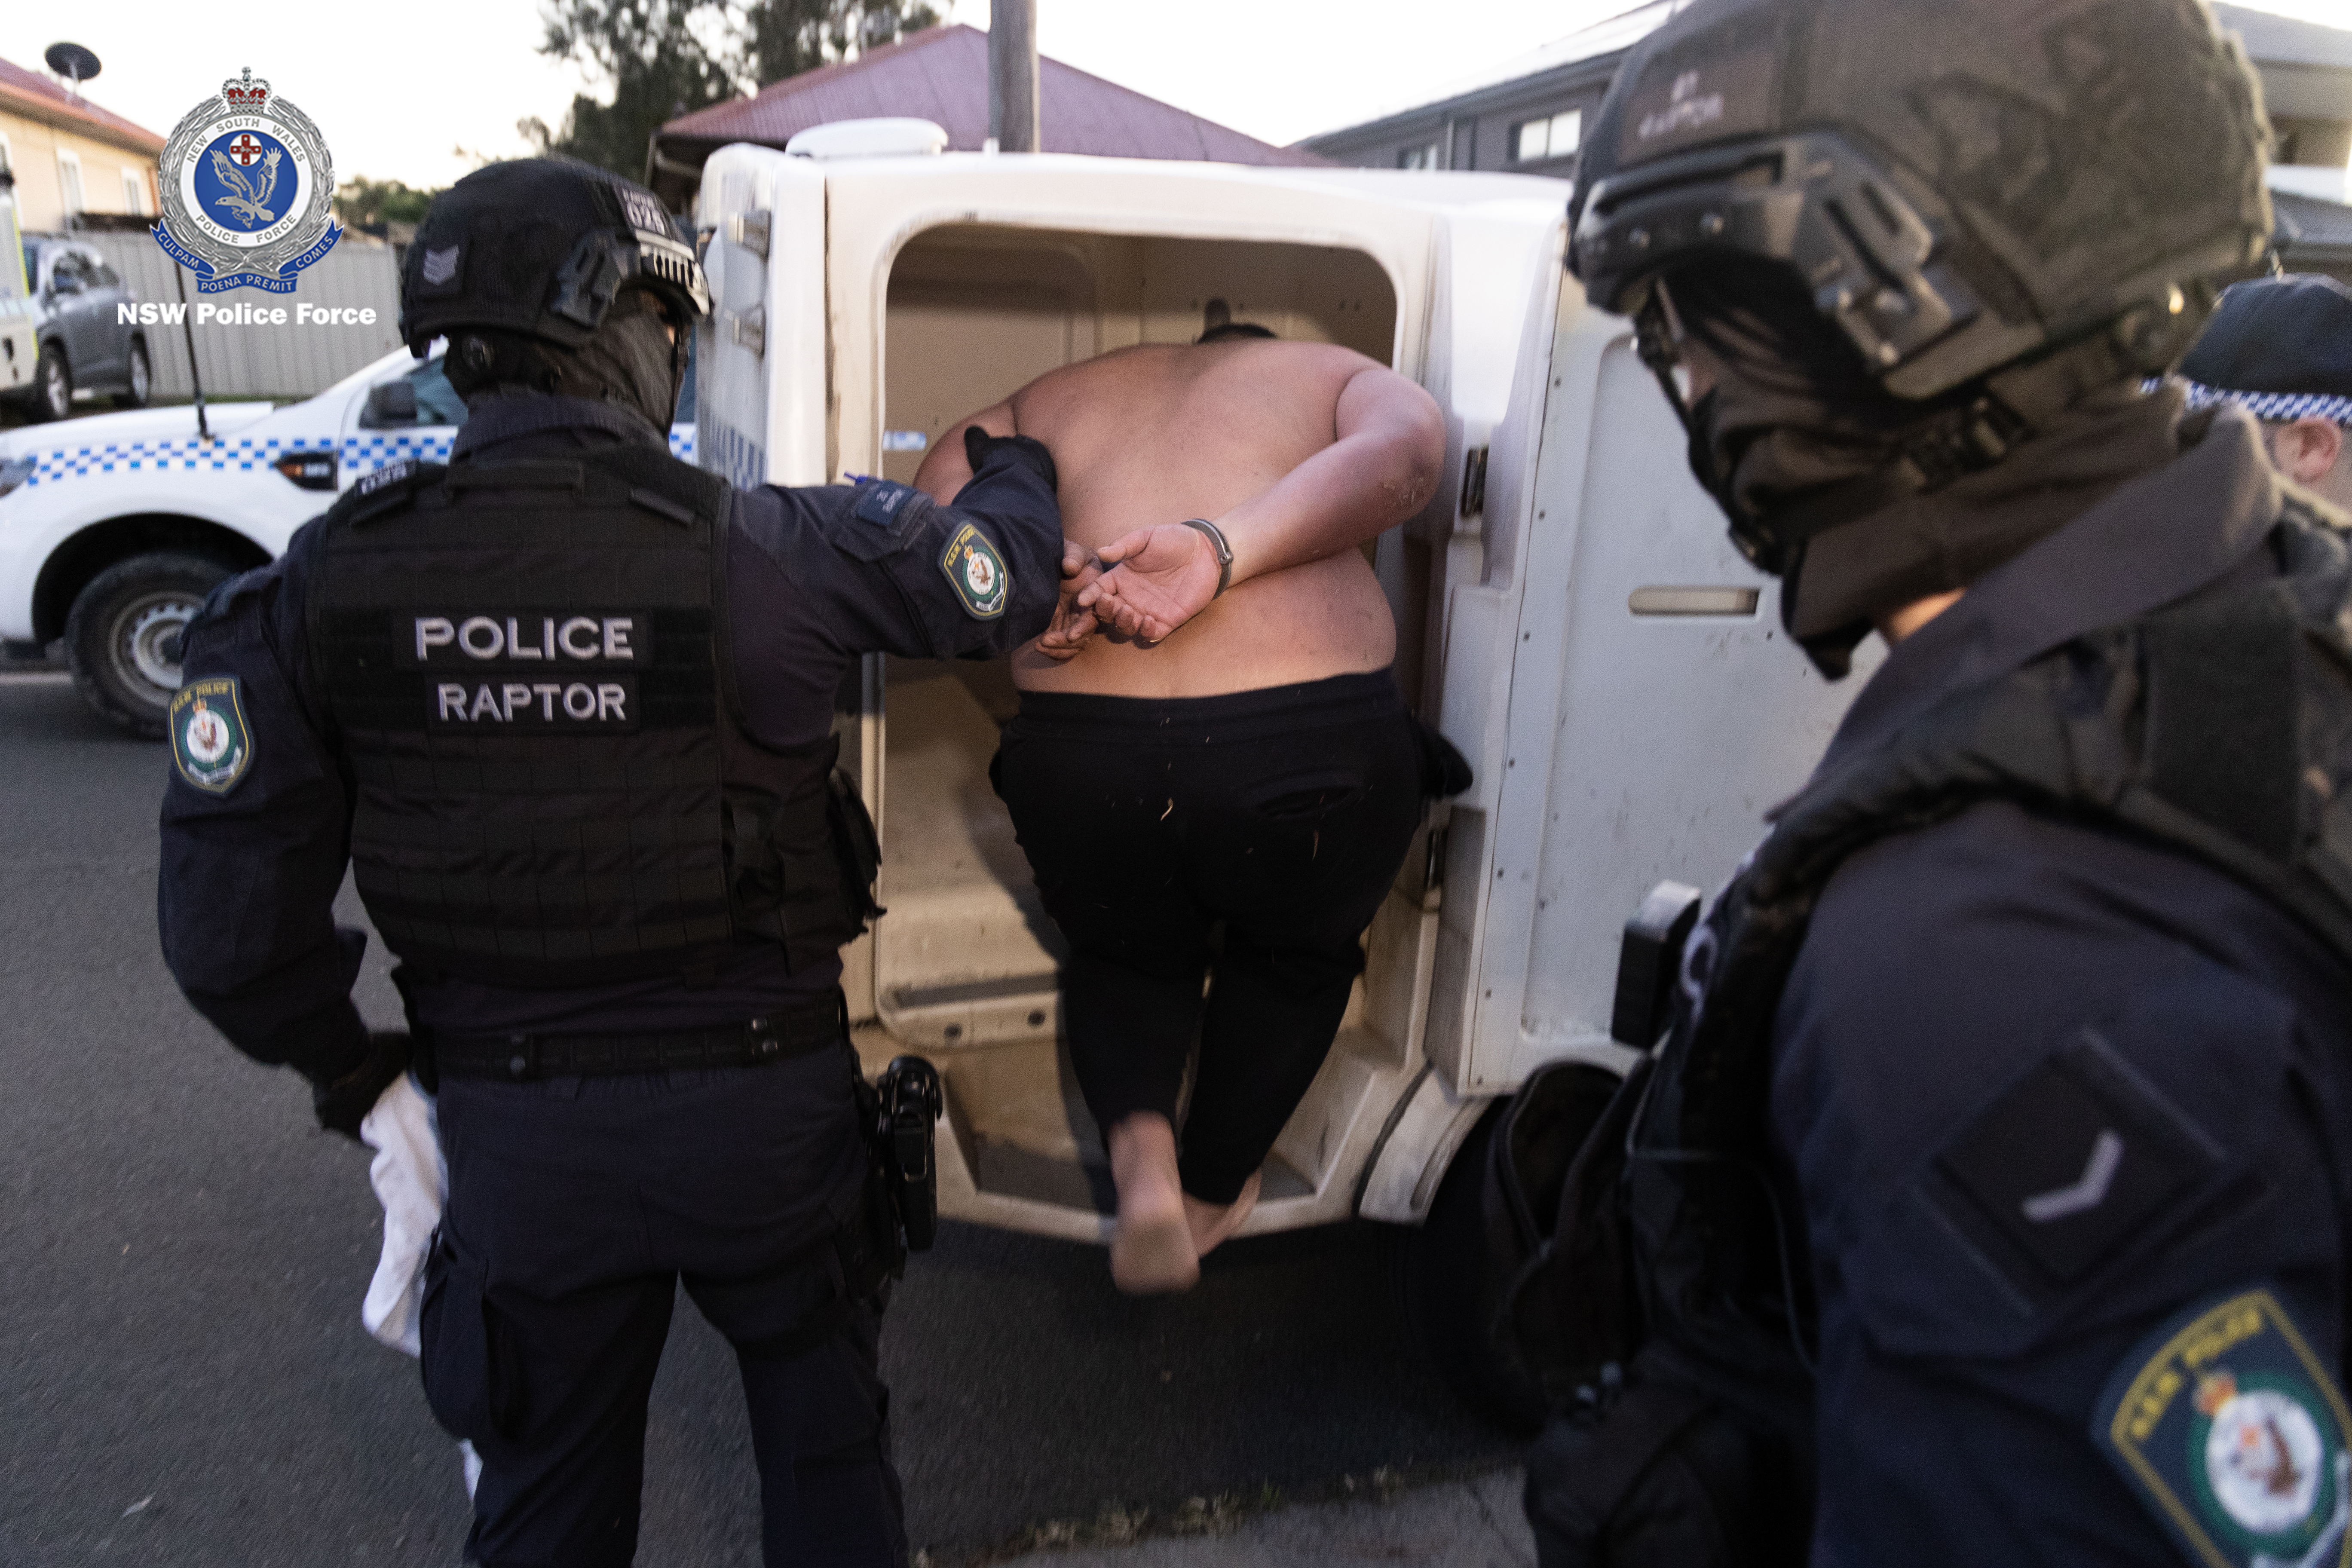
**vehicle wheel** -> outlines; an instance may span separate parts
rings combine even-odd
[[[53,343],[42,345],[37,365],[32,396],[28,410],[31,419],[37,422],[65,419],[70,415],[73,386],[70,369],[60,348]]]
[[[203,557],[182,553],[157,553],[134,557],[107,569],[83,589],[69,611],[65,639],[70,669],[78,690],[95,710],[128,732],[148,739],[163,739],[170,703],[181,683],[181,635],[213,587],[232,574],[231,568]]]
[[[135,341],[130,345],[128,383],[127,389],[114,395],[113,401],[117,407],[130,409],[142,408],[148,405],[152,389],[152,369],[148,351],[143,342]]]
[[[1398,1283],[1406,1322],[1450,1388],[1475,1413],[1514,1436],[1531,1437],[1541,1428],[1546,1408],[1540,1389],[1504,1360],[1488,1337],[1496,1308],[1484,1214],[1485,1178],[1491,1141],[1508,1100],[1496,1102],[1481,1118],[1450,1163],[1423,1225],[1405,1233],[1399,1253]]]

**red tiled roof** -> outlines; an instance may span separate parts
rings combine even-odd
[[[105,142],[153,155],[161,153],[166,138],[86,100],[73,96],[45,76],[0,58],[0,107],[27,114],[50,124],[62,125]]]
[[[945,128],[951,150],[979,151],[988,132],[988,39],[982,30],[960,24],[931,27],[894,44],[867,50],[856,59],[808,71],[765,88],[755,98],[716,104],[666,123],[657,141],[690,156],[735,141],[782,146],[800,130],[841,120],[889,116],[926,118]],[[1309,153],[1275,146],[1042,56],[1039,91],[1042,152],[1275,165],[1321,165],[1328,161]]]

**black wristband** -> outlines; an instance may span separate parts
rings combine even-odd
[[[976,424],[965,427],[964,441],[968,464],[976,477],[990,457],[1007,453],[1025,462],[1043,478],[1051,489],[1058,490],[1057,468],[1049,451],[1040,441],[1026,436],[993,437]]]

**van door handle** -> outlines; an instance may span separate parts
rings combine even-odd
[[[748,348],[757,356],[764,356],[764,307],[756,307],[742,313],[728,312],[727,321],[729,332],[733,342]]]

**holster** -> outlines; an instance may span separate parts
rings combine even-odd
[[[944,1103],[937,1069],[919,1057],[895,1058],[877,1082],[870,1085],[852,1063],[857,1117],[867,1153],[867,1176],[856,1221],[843,1230],[844,1266],[854,1294],[866,1294],[887,1279],[902,1278],[908,1252],[929,1250],[936,1237],[937,1204],[933,1127]]]

